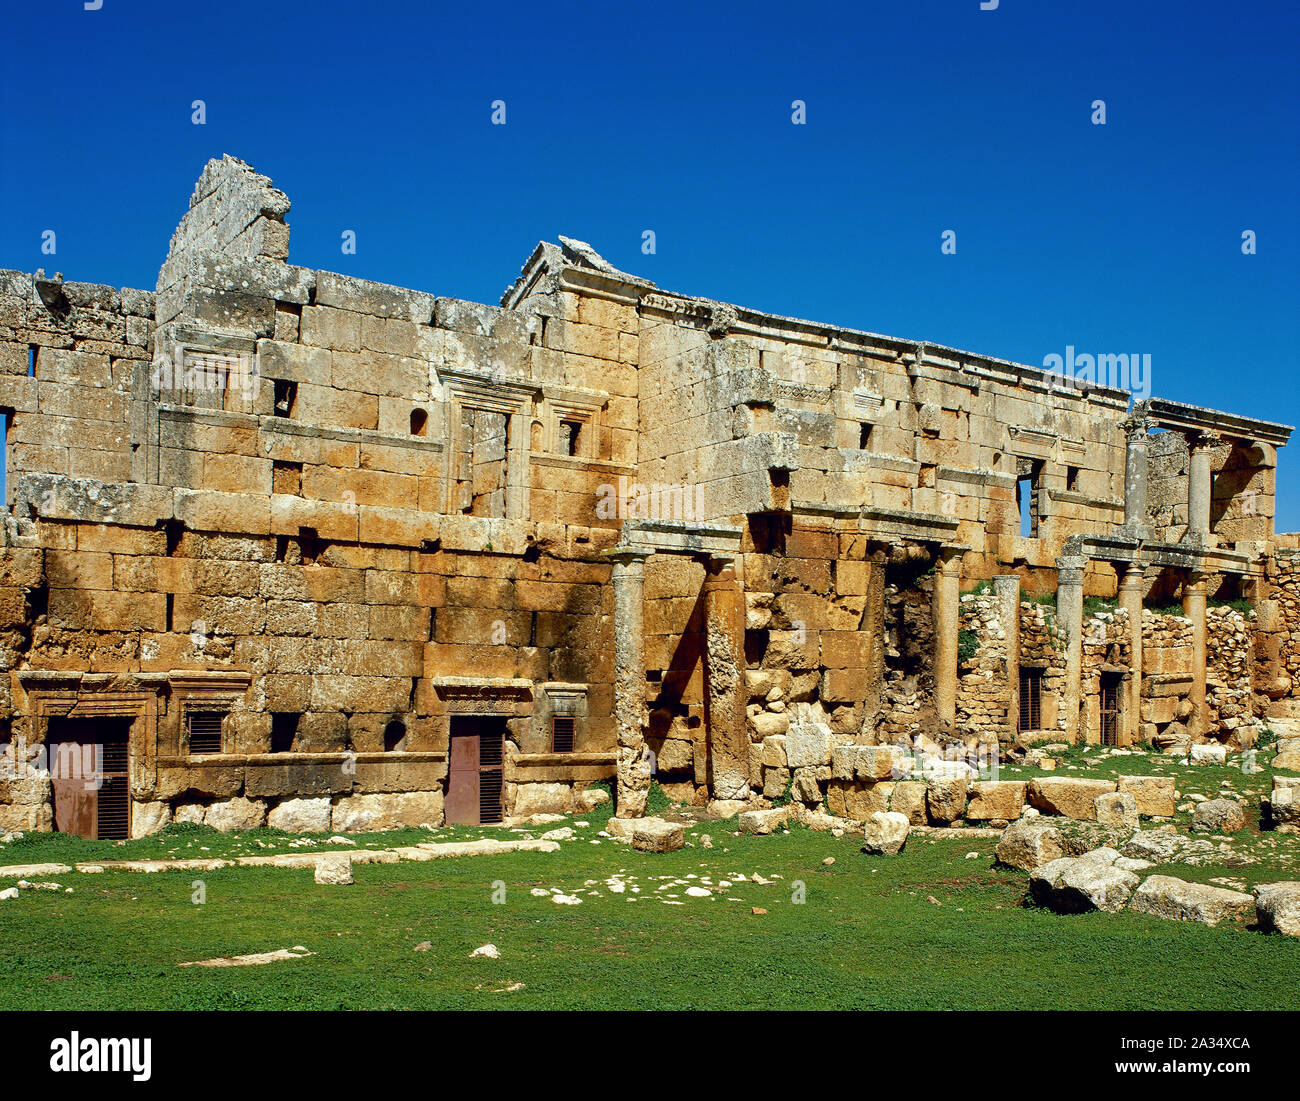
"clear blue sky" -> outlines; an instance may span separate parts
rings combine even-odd
[[[469,12],[451,4],[102,1],[101,11],[83,11],[83,0],[6,5],[0,131],[0,267],[61,270],[68,278],[152,288],[171,233],[205,160],[228,151],[269,175],[291,197],[291,261],[460,297],[495,303],[538,240],[564,234],[589,241],[615,264],[670,288],[806,318],[958,346],[1036,365],[1064,350],[1150,353],[1155,394],[1297,425],[1296,370],[1300,187],[1300,17],[1293,3],[1002,0],[993,12],[973,0],[864,0],[834,4],[491,4]],[[1300,459],[1282,452],[1278,530],[1300,529]],[[40,255],[44,229],[57,231],[57,256]],[[957,255],[941,255],[940,235],[957,231]],[[341,254],[340,233],[357,232],[357,255]],[[807,125],[791,125],[793,100],[807,102]],[[490,125],[491,104],[505,100],[507,125]],[[1106,101],[1107,125],[1091,125],[1093,100]],[[1242,231],[1258,234],[1257,255],[1241,254]],[[206,125],[191,124],[192,100],[206,101]],[[641,253],[643,230],[656,232],[657,253]]]

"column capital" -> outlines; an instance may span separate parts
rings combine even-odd
[[[963,563],[965,553],[971,548],[964,545],[957,545],[941,544],[936,552],[935,565],[937,569],[948,575],[959,574]]]
[[[1223,440],[1222,434],[1214,430],[1191,430],[1186,435],[1190,452],[1210,450],[1220,445]]]
[[[1125,432],[1129,443],[1145,441],[1151,430],[1156,426],[1154,420],[1143,406],[1138,405],[1124,418],[1119,422],[1121,427]]]
[[[697,556],[697,560],[703,564],[709,575],[723,574],[729,569],[734,571],[738,561],[738,555],[730,553],[724,553],[704,552]]]
[[[602,555],[616,564],[626,566],[634,564],[641,564],[654,552],[617,546],[601,552]]]
[[[1139,560],[1130,560],[1117,563],[1121,568],[1121,586],[1139,586],[1145,578],[1145,564]]]
[[[1058,583],[1081,584],[1089,560],[1087,556],[1065,555],[1056,559],[1056,567],[1058,575]]]

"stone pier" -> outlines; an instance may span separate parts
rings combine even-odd
[[[1190,698],[1193,708],[1193,712],[1188,722],[1188,728],[1194,740],[1203,739],[1208,728],[1206,706],[1206,666],[1207,654],[1206,633],[1207,575],[1201,571],[1189,570],[1184,582],[1182,598],[1184,615],[1191,620],[1193,629],[1192,660],[1193,683]]]
[[[1126,695],[1121,732],[1121,742],[1131,744],[1137,741],[1141,720],[1141,689],[1143,656],[1142,618],[1144,569],[1140,562],[1117,564],[1123,572],[1119,592],[1119,607],[1127,611],[1130,637],[1130,674],[1126,689]]]
[[[706,631],[706,673],[711,769],[710,783],[714,798],[726,800],[743,799],[749,796],[749,744],[744,673],[744,638],[745,608],[734,559],[730,557],[709,557],[706,561],[707,574],[704,584]]]
[[[1058,580],[1057,601],[1058,620],[1067,637],[1066,660],[1066,675],[1062,701],[1066,722],[1065,731],[1068,741],[1077,741],[1080,734],[1080,703],[1082,660],[1083,581],[1087,561],[1086,557],[1069,555],[1057,559]]]
[[[1006,643],[1007,678],[1010,696],[1008,708],[1008,723],[1007,740],[1013,741],[1018,730],[1020,702],[1019,696],[1020,638],[1019,609],[1021,582],[1018,574],[998,575],[994,580],[995,590],[998,596],[999,616],[1005,633]]]
[[[616,755],[617,813],[620,818],[642,817],[645,813],[650,783],[650,764],[644,741],[645,702],[644,635],[643,595],[645,551],[616,550],[607,553],[613,564],[611,578],[614,600],[614,712],[617,744]]]
[[[936,713],[940,726],[954,729],[956,721],[957,679],[958,673],[958,639],[962,550],[945,547],[940,550],[936,565],[933,598],[934,638],[934,690]]]

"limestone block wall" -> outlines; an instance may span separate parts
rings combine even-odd
[[[1264,702],[1256,693],[1254,630],[1257,617],[1254,611],[1244,613],[1229,606],[1211,606],[1207,611],[1207,702],[1210,735],[1248,749],[1255,736],[1256,720],[1264,713]]]
[[[1220,543],[1271,541],[1276,509],[1276,448],[1266,444],[1247,445],[1225,441],[1211,448],[1210,465],[1211,477],[1210,528]],[[1168,431],[1153,434],[1149,439],[1148,504],[1155,539],[1165,542],[1177,542],[1186,534],[1188,522],[1187,501],[1190,458],[1188,438],[1182,432]]]
[[[820,803],[830,780],[831,746],[863,742],[880,735],[876,721],[889,713],[881,698],[885,640],[882,622],[884,567],[879,555],[868,555],[861,539],[802,524],[796,519],[788,531],[774,518],[771,526],[751,528],[752,551],[744,555],[747,614],[746,649],[751,749],[751,785],[771,798],[784,795],[788,787],[796,800]]]
[[[646,563],[644,597],[646,687],[649,721],[646,744],[655,756],[654,777],[668,796],[690,804],[707,797],[708,742],[706,737],[704,604],[703,587],[706,569],[700,562],[678,555],[653,555]]]
[[[1164,748],[1180,745],[1190,738],[1186,723],[1193,713],[1191,695],[1193,684],[1192,662],[1193,626],[1190,620],[1180,615],[1163,615],[1144,608],[1142,634],[1143,639],[1140,740]]]
[[[1267,640],[1260,643],[1272,657],[1278,674],[1269,685],[1260,686],[1274,699],[1290,699],[1300,696],[1300,548],[1292,546],[1278,546],[1274,557],[1269,564],[1269,619],[1263,626]]]
[[[1053,732],[1065,729],[1066,716],[1061,705],[1064,696],[1066,673],[1066,638],[1063,626],[1059,623],[1054,603],[1023,601],[1019,605],[1020,627],[1020,665],[1042,670],[1040,730]]]
[[[1118,679],[1120,686],[1118,696],[1121,713],[1127,702],[1127,686],[1131,674],[1132,648],[1127,609],[1116,607],[1094,611],[1083,619],[1080,690],[1081,708],[1081,729],[1086,740],[1100,742],[1102,729],[1101,709],[1103,676],[1108,674]],[[1122,717],[1117,723],[1121,732],[1124,726]]]
[[[933,593],[934,579],[930,558],[918,548],[900,548],[902,554],[893,554],[885,566],[882,703],[876,726],[877,739],[884,744],[910,744],[919,734],[934,736],[937,726],[933,695],[934,679],[933,667],[934,637]]]
[[[153,327],[154,295],[147,291],[54,279],[43,280],[21,272],[0,271],[0,405],[6,424],[6,503],[13,504],[16,484],[24,473],[37,472],[113,481],[128,481],[136,470],[131,427],[137,401],[135,386],[138,365],[147,363]]]
[[[1010,676],[1018,675],[1010,668],[1008,633],[1001,621],[999,599],[995,591],[968,592],[961,596],[960,628],[973,633],[979,644],[973,658],[960,664],[957,698],[957,720],[959,732],[963,739],[986,743],[1008,742],[1014,736],[1016,721],[1009,713],[1012,690]]]

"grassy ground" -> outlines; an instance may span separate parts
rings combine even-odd
[[[642,1008],[780,1008],[1199,1009],[1280,1007],[1279,993],[1300,985],[1300,944],[1253,931],[1167,922],[1126,913],[1060,916],[1023,906],[1027,877],[992,866],[992,839],[912,840],[898,858],[864,857],[856,839],[796,828],[770,837],[736,837],[735,820],[691,826],[686,850],[646,855],[597,836],[602,820],[594,814],[561,851],[355,867],[352,887],[317,886],[309,869],[231,868],[208,872],[70,874],[57,878],[75,893],[31,891],[0,905],[0,1009],[173,1008]],[[208,855],[285,850],[292,839],[267,830],[231,837],[194,827],[123,845],[48,836],[5,846],[0,861]],[[179,962],[283,948],[304,945],[313,956],[256,967],[180,969]],[[427,830],[359,837],[377,847],[430,838]],[[439,830],[436,837],[521,835],[484,828]],[[530,893],[555,887],[583,901],[564,906]],[[716,894],[690,898],[685,889],[707,877]],[[498,960],[468,958],[488,941],[501,950]],[[190,901],[197,878],[205,883],[206,903]],[[618,875],[627,886],[620,895],[605,882]]]

